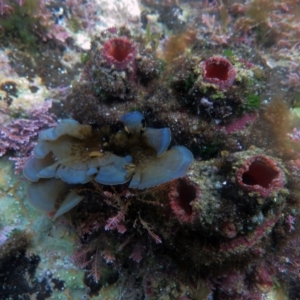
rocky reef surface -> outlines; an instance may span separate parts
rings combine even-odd
[[[299,1],[161,1],[144,0],[140,3],[112,1],[42,1],[36,0],[12,1],[0,0],[0,39],[4,47],[0,51],[1,74],[0,85],[0,173],[0,299],[49,299],[220,300],[299,299],[300,243],[299,209],[300,159],[300,129],[299,34]]]

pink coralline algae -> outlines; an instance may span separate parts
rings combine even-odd
[[[203,81],[207,83],[211,83],[215,85],[220,89],[227,89],[233,85],[235,79],[236,73],[234,66],[225,57],[219,56],[213,56],[201,63],[201,67],[202,71]]]
[[[248,158],[244,165],[237,170],[237,177],[238,183],[241,188],[250,192],[254,192],[258,193],[262,197],[266,197],[270,196],[273,191],[277,191],[283,187],[285,182],[285,177],[283,172],[274,159],[270,157],[263,155],[258,155]]]
[[[193,208],[193,204],[198,200],[200,195],[200,191],[198,187],[192,182],[187,178],[181,178],[172,182],[169,194],[170,204],[173,212],[180,221],[188,223],[193,222],[196,216],[195,210],[194,212]]]
[[[118,70],[123,70],[125,69],[132,64],[136,56],[137,52],[136,46],[126,37],[115,37],[117,38],[112,38],[108,40],[105,42],[103,47],[102,54],[103,58],[106,60],[107,64],[111,66],[112,65]]]
[[[22,169],[25,163],[30,156],[33,148],[35,146],[38,135],[41,130],[56,125],[55,116],[47,111],[52,107],[52,101],[46,101],[44,104],[35,108],[31,111],[27,113],[29,119],[22,118],[14,120],[7,124],[2,124],[0,127],[0,157],[7,153],[7,151],[11,150],[15,151],[14,155],[8,159],[15,161],[15,170],[18,174]]]
[[[254,277],[255,283],[260,290],[266,292],[270,291],[272,288],[274,284],[272,277],[273,276],[275,275],[275,271],[273,267],[268,266],[263,263],[255,267]]]
[[[4,2],[6,1],[1,0],[0,3],[0,16],[6,16],[11,15],[14,11],[14,9],[12,5],[9,5]],[[21,6],[22,5],[22,1],[21,0],[18,4]]]
[[[229,134],[243,130],[246,126],[252,123],[256,120],[257,116],[257,114],[251,113],[253,114],[248,113],[228,124],[224,125],[218,125],[217,128],[219,129],[224,128],[225,132]]]
[[[285,221],[289,229],[289,232],[291,232],[295,230],[295,224],[296,218],[293,216],[291,215],[289,215],[287,216]]]
[[[232,239],[232,238],[236,237],[237,234],[237,230],[235,224],[230,222],[226,222],[221,226],[220,230],[220,234],[224,237]]]
[[[292,133],[288,133],[288,137],[295,142],[299,142],[300,140],[300,130],[296,128],[294,128]]]

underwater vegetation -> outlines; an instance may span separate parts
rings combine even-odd
[[[22,112],[24,118],[15,118],[9,122],[3,122],[0,127],[0,157],[10,151],[11,152],[10,160],[15,161],[15,173],[21,173],[25,163],[31,155],[32,150],[36,143],[36,139],[39,131],[48,127],[56,125],[56,116],[48,111],[52,105],[51,101],[44,101],[43,105],[38,106],[31,110]],[[0,111],[5,114],[5,108]]]
[[[295,300],[299,298],[299,191],[300,170],[299,119],[295,114],[297,107],[296,89],[297,73],[291,73],[282,84],[287,87],[290,97],[275,92],[281,89],[280,80],[261,48],[251,47],[253,43],[274,49],[280,40],[280,32],[286,25],[279,21],[278,14],[296,6],[293,0],[288,8],[277,1],[249,1],[244,4],[217,5],[215,0],[191,3],[193,9],[205,4],[207,9],[192,18],[197,28],[183,21],[187,13],[183,14],[178,1],[167,1],[159,5],[157,1],[143,0],[151,9],[142,13],[145,32],[137,34],[124,27],[93,32],[90,51],[80,51],[83,67],[77,78],[67,87],[57,85],[57,97],[51,110],[50,100],[45,105],[10,117],[10,121],[0,127],[0,155],[8,154],[28,181],[27,202],[52,222],[50,226],[63,228],[76,233],[76,248],[66,259],[71,258],[77,266],[85,270],[83,282],[88,289],[90,297],[96,296],[108,286],[117,287],[120,293],[119,299],[165,299],[182,300],[265,299],[273,291]],[[76,33],[83,28],[89,33],[97,17],[93,12],[93,3],[85,0],[71,9],[73,1],[64,1],[59,14],[57,2],[23,1],[0,1],[0,23],[4,31],[4,40],[9,36],[22,40],[21,28],[8,26],[24,17],[24,44],[52,39],[62,44],[61,55],[76,48],[71,40],[64,44],[71,34],[59,25],[66,21]],[[28,294],[40,292],[40,298],[51,297],[50,286],[58,281],[50,276],[38,284],[33,277],[40,258],[29,254],[30,242],[25,231],[23,240],[18,234],[4,240],[4,251],[0,250],[0,269],[12,260],[16,277],[22,268],[28,270],[18,279]],[[155,12],[171,32],[152,32]],[[9,101],[10,86],[1,86],[4,103]],[[7,291],[12,295],[10,274],[1,271],[5,276]],[[85,19],[78,18],[82,6],[86,6]],[[237,20],[233,34],[230,19]],[[30,277],[29,286],[23,277]],[[292,37],[298,37],[294,27]],[[25,39],[30,32],[34,38]],[[289,109],[292,102],[296,110]],[[163,21],[172,17],[172,22]]]
[[[41,17],[36,16],[41,0],[19,1],[13,1],[1,1],[0,18],[0,24],[2,33],[5,32],[5,34],[11,34],[20,39],[26,46],[32,47],[38,41],[37,33],[45,34],[46,28],[41,23]]]
[[[119,185],[130,181],[129,188],[143,189],[159,185],[183,176],[193,161],[193,155],[188,149],[182,146],[175,146],[168,150],[167,149],[171,140],[171,134],[168,128],[157,129],[145,127],[144,115],[136,111],[121,116],[124,126],[124,130],[113,134],[108,127],[101,128],[93,132],[91,125],[82,125],[71,119],[64,119],[54,128],[40,132],[38,144],[33,149],[33,157],[28,160],[24,167],[24,174],[26,178],[33,182],[28,189],[29,202],[36,208],[44,212],[50,213],[56,211],[56,202],[65,192],[68,184],[85,184],[92,180],[103,185]],[[56,217],[71,209],[84,198],[71,190],[67,195],[53,217]],[[122,153],[124,156],[119,156],[114,153]]]
[[[86,269],[85,284],[91,288],[91,295],[95,294],[105,285],[117,282],[123,287],[126,297],[133,299],[161,299],[162,295],[177,299],[204,299],[260,299],[279,282],[288,286],[294,273],[287,263],[280,263],[291,243],[297,243],[298,191],[300,172],[297,152],[289,149],[299,149],[297,138],[290,138],[294,122],[289,110],[281,109],[276,98],[267,105],[260,102],[269,78],[263,61],[254,64],[246,57],[240,57],[233,52],[211,54],[194,43],[189,52],[173,59],[171,65],[156,56],[155,52],[142,37],[133,37],[126,28],[111,28],[94,38],[81,76],[63,101],[66,114],[72,118],[62,120],[54,127],[40,131],[32,156],[26,163],[23,172],[30,183],[27,191],[29,204],[53,218],[65,218],[78,234],[78,248],[73,257],[75,263]],[[286,121],[275,128],[276,117]],[[279,138],[284,140],[283,145],[273,148]],[[293,251],[291,259],[298,260],[298,251]],[[295,293],[291,288],[287,293]]]
[[[59,43],[63,43],[70,35],[61,25],[57,24],[53,15],[49,9],[52,4],[39,0],[9,0],[11,1],[1,0],[0,7],[0,20],[1,38],[2,40],[8,37],[19,40],[23,46],[33,53],[37,51],[37,43],[42,41],[44,42],[52,39]]]

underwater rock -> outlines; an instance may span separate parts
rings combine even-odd
[[[140,81],[143,86],[146,86],[150,84],[153,79],[158,78],[159,78],[160,73],[161,74],[165,67],[165,62],[162,60],[157,59],[156,55],[155,54],[152,49],[148,49],[150,48],[148,47],[144,48],[140,48],[139,56],[138,56],[136,60],[137,64],[136,66],[137,68],[137,77]]]
[[[65,101],[66,108],[69,115],[82,123],[91,124],[103,125],[107,120],[111,122],[119,118],[121,115],[130,110],[129,105],[135,102],[136,92],[136,57],[138,54],[138,44],[134,41],[128,30],[124,28],[119,29],[113,28],[103,32],[97,37],[92,42],[90,51],[87,55],[87,60],[83,71],[79,80],[75,84]]]
[[[241,61],[240,57],[233,55],[226,58],[220,55],[210,56],[195,53],[194,55],[184,60],[179,59],[172,65],[173,75],[171,84],[178,100],[190,113],[201,117],[200,123],[208,122],[213,123],[221,127],[225,127],[229,124],[235,123],[238,120],[242,120],[244,115],[254,115],[261,105],[261,94],[265,88],[264,82],[268,73],[262,73],[261,67],[245,61]]]
[[[229,128],[230,124],[235,124],[245,116],[255,115],[261,104],[260,96],[265,88],[266,70],[261,69],[263,62],[258,60],[254,54],[247,53],[244,58],[243,53],[229,49],[225,51],[218,49],[217,53],[213,54],[196,41],[196,34],[183,34],[179,40],[186,38],[191,39],[185,51],[169,62],[156,48],[162,37],[148,31],[146,36],[135,36],[125,28],[110,28],[94,38],[91,45],[91,50],[87,53],[85,66],[78,82],[74,83],[71,91],[64,101],[64,106],[66,114],[83,124],[89,124],[97,126],[108,124],[114,125],[126,112],[138,109],[151,121],[151,126],[158,128],[164,127],[172,129],[172,140],[175,144],[182,145],[193,150],[194,155],[203,159],[214,157],[220,149],[230,145],[230,151],[238,151],[240,146],[235,137],[231,138],[221,129],[217,132],[216,128]]]
[[[285,188],[288,174],[281,160],[270,156],[263,155],[261,149],[253,148],[246,151],[232,153],[219,164],[215,160],[205,161],[195,161],[185,178],[178,179],[170,184],[169,199],[174,221],[173,225],[176,229],[163,241],[176,253],[175,257],[181,257],[181,262],[199,265],[212,265],[228,261],[233,258],[239,261],[245,260],[250,261],[260,253],[261,247],[265,249],[272,238],[271,232],[282,217],[284,208],[289,194]],[[164,237],[164,229],[156,233]],[[176,222],[180,222],[183,226],[177,227]],[[242,186],[240,182],[242,177],[244,181]],[[244,175],[249,169],[251,173]],[[171,226],[172,220],[167,226]],[[246,181],[249,186],[245,187]],[[254,162],[254,166],[249,167]],[[247,169],[243,168],[247,164]],[[188,231],[190,227],[194,229]]]
[[[98,183],[106,185],[119,185],[130,181],[129,188],[143,189],[159,185],[180,177],[185,174],[193,161],[193,155],[188,149],[182,146],[175,146],[167,150],[171,140],[171,131],[167,128],[157,129],[145,127],[144,115],[139,112],[135,111],[120,117],[125,127],[122,131],[105,138],[106,130],[94,130],[88,125],[82,125],[71,119],[64,119],[56,127],[47,129],[40,133],[38,142],[33,151],[33,156],[27,161],[23,172],[25,177],[33,182],[28,189],[29,203],[37,209],[49,213],[55,211],[55,205],[60,198],[65,198],[56,213],[55,217],[66,212],[78,204],[83,198],[71,189],[71,185],[84,184],[94,180]],[[122,157],[113,152],[123,153]]]
[[[147,41],[132,36],[128,30],[124,28],[111,28],[102,32],[98,36],[93,39],[90,52],[86,56],[86,61],[85,66],[79,80],[74,84],[71,91],[64,101],[65,108],[69,116],[84,124],[94,124],[101,125],[114,122],[127,112],[137,108],[143,111],[140,103],[146,95],[147,86],[153,83],[163,69],[164,63],[156,57],[155,51],[147,45]]]

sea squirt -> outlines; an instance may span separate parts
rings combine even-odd
[[[200,65],[203,75],[203,81],[208,83],[212,83],[220,89],[225,90],[229,88],[233,85],[236,75],[235,67],[231,64],[229,60],[224,57],[220,56],[213,56],[202,62]]]
[[[123,70],[131,64],[134,60],[136,56],[137,52],[137,47],[126,37],[115,37],[110,39],[105,42],[103,47],[102,54],[103,57],[106,61],[108,65],[112,65],[118,70]]]

